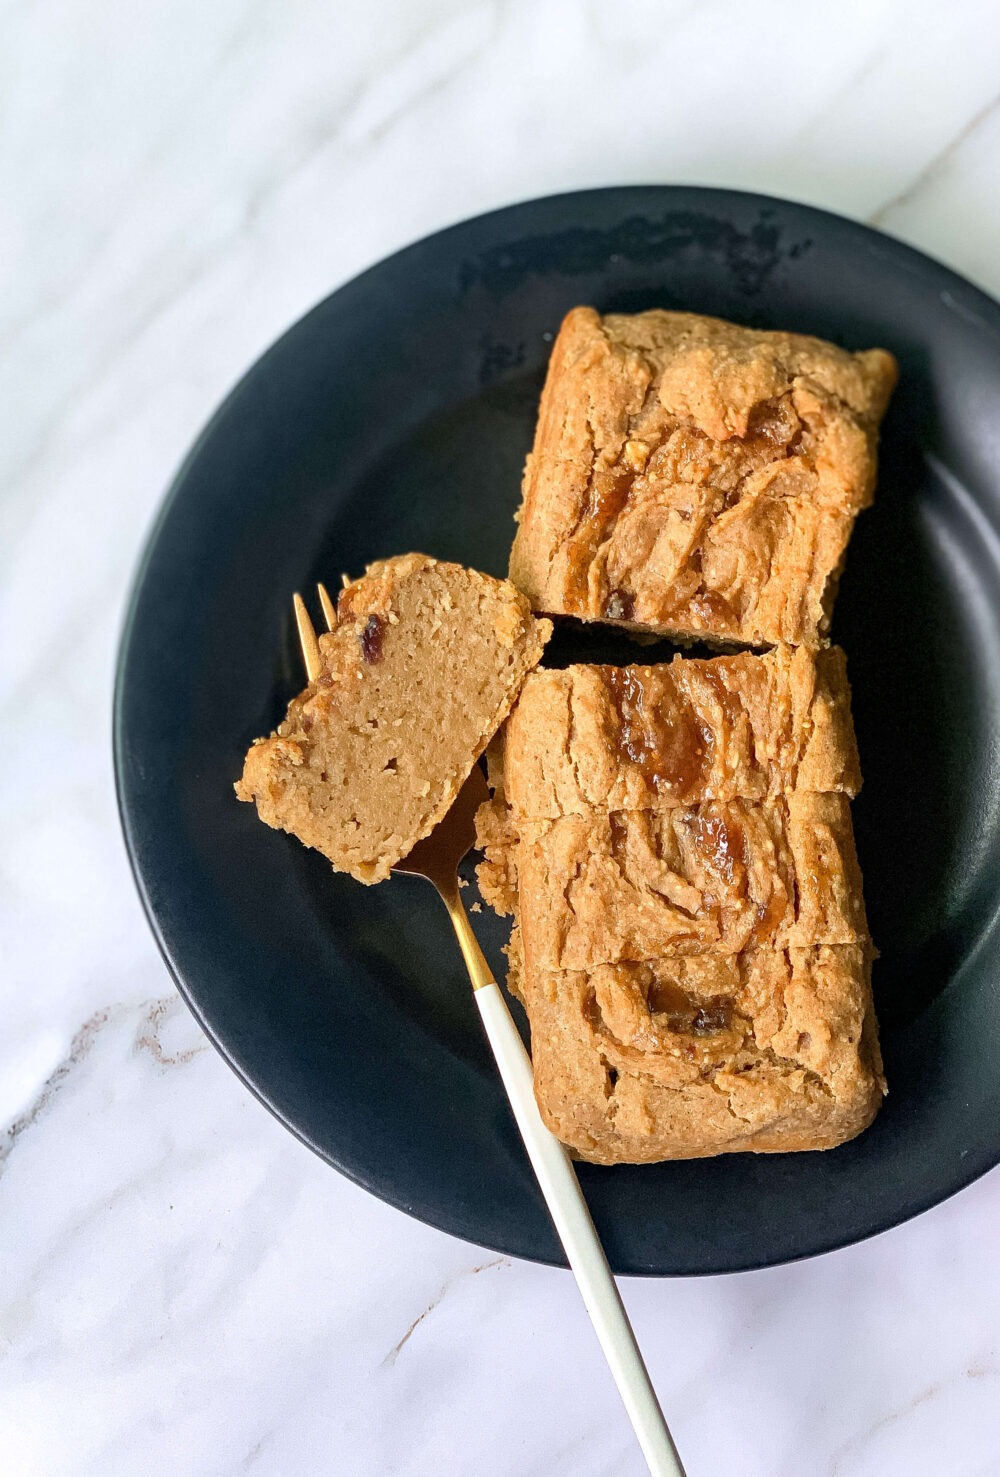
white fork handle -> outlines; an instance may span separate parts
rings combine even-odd
[[[498,1068],[533,1168],[650,1471],[653,1477],[684,1477],[684,1471],[664,1419],[617,1288],[566,1149],[543,1124],[534,1095],[531,1062],[498,986],[494,982],[474,992]]]

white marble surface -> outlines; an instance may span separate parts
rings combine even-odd
[[[467,214],[535,194],[610,182],[687,181],[747,186],[819,203],[879,223],[1000,293],[1000,12],[971,0],[858,0],[832,5],[640,0],[382,0],[139,0],[0,0],[0,698],[5,762],[0,768],[1,1117],[11,1128],[0,1150],[0,1464],[4,1477],[238,1477],[308,1473],[629,1477],[643,1468],[568,1276],[497,1258],[420,1226],[344,1182],[283,1131],[237,1083],[176,999],[139,912],[119,839],[109,770],[109,686],[124,593],[140,544],[170,474],[221,395],[278,332],[332,287],[395,247]],[[979,1477],[1000,1472],[1000,1176],[993,1174],[939,1209],[876,1241],[807,1264],[729,1279],[625,1284],[624,1292],[691,1476]]]

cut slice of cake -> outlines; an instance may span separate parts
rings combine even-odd
[[[529,676],[504,731],[505,796],[512,811],[534,820],[597,810],[658,810],[710,800],[765,800],[791,791],[857,793],[861,783],[843,651],[835,647],[816,653],[803,648],[780,647],[762,655],[746,653],[706,660],[677,657],[667,665],[623,667],[576,665],[560,670],[538,670]]]
[[[526,968],[587,969],[603,964],[654,959],[674,953],[738,953],[749,947],[855,943],[868,938],[848,801],[841,795],[796,794],[756,804],[736,801],[654,811],[615,812],[520,823],[516,853],[518,908]]]
[[[524,596],[509,582],[414,553],[377,563],[339,593],[336,628],[319,638],[322,674],[291,702],[286,719],[271,737],[257,740],[248,752],[236,793],[241,800],[255,802],[261,819],[322,852],[335,867],[366,883],[378,882],[443,817],[468,774],[508,713],[528,672],[537,664],[552,627],[534,617]]]
[[[577,308],[566,317],[553,348],[532,452],[528,458],[509,574],[538,610],[719,644],[820,644],[826,634],[836,583],[856,516],[872,500],[877,432],[898,373],[892,356],[878,348],[856,354],[804,335],[753,330],[695,314],[660,311],[602,317],[591,308]]]

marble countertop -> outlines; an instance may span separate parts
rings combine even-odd
[[[846,0],[836,6],[680,0],[385,0],[379,7],[359,0],[146,0],[4,0],[0,140],[0,708],[7,761],[1,770],[0,930],[4,1015],[0,1052],[0,1464],[6,1477],[239,1477],[296,1473],[628,1477],[644,1469],[569,1275],[488,1254],[407,1220],[323,1166],[242,1089],[177,999],[142,918],[119,837],[108,755],[112,666],[127,584],[163,490],[193,437],[234,380],[282,329],[333,287],[396,247],[466,215],[533,195],[604,183],[674,181],[740,186],[803,199],[879,224],[1000,294],[1000,12],[968,0]],[[995,1172],[939,1208],[876,1240],[808,1263],[725,1279],[623,1283],[623,1292],[690,1476],[981,1477],[1000,1472],[1000,1175]]]

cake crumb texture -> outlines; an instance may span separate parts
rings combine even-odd
[[[287,717],[270,737],[257,740],[248,752],[236,794],[256,804],[261,819],[322,852],[335,867],[366,883],[378,882],[442,818],[478,758],[506,716],[527,673],[537,664],[552,626],[534,617],[526,599],[511,583],[415,553],[376,563],[339,593],[336,628],[318,637],[323,671],[289,706]]]

